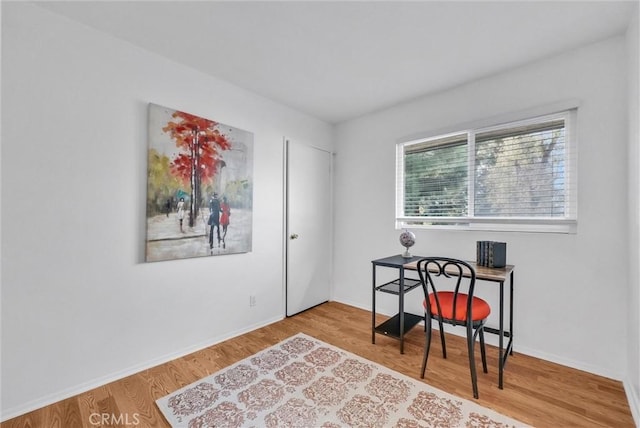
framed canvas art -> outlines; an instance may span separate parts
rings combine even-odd
[[[208,119],[154,104],[149,104],[148,131],[148,172],[146,211],[146,262],[250,252],[252,247],[253,157],[253,133]]]

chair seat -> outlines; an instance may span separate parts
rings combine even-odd
[[[453,306],[454,292],[438,292],[438,297],[442,311],[441,315],[443,319],[462,321],[467,321],[467,314],[466,314],[468,295],[460,293],[457,301],[455,318],[453,312]],[[479,321],[488,318],[491,311],[489,304],[481,298],[472,297],[472,321]],[[438,309],[434,293],[428,294],[431,306],[431,313],[436,316],[440,315]],[[426,310],[426,298],[422,303]]]

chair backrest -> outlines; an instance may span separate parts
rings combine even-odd
[[[430,303],[430,294],[433,294],[439,314],[443,313],[438,293],[445,291],[449,291],[453,293],[453,314],[457,314],[458,301],[466,302],[466,309],[467,319],[472,319],[473,296],[474,292],[476,277],[475,269],[471,265],[465,261],[457,259],[444,257],[426,257],[421,259],[417,263],[417,268],[424,292],[425,300],[425,306],[428,317],[432,317],[432,312]],[[465,322],[457,320],[453,317],[455,319],[446,319],[444,320],[453,324],[465,324]],[[455,282],[455,286],[451,289],[451,281],[444,278],[452,278]],[[460,294],[465,294],[469,297],[465,299],[459,299]],[[449,284],[445,289],[445,283]]]

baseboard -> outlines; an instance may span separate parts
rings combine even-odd
[[[540,359],[587,372],[593,374],[622,382],[624,378],[624,374],[620,372],[604,369],[601,367],[574,360],[561,357],[557,355],[541,352],[530,348],[519,346],[515,346],[516,350],[514,351]]]
[[[236,330],[224,335],[214,337],[195,345],[165,355],[123,370],[115,372],[63,390],[31,401],[19,406],[3,410],[0,416],[0,422],[4,422],[8,420],[88,391],[137,373],[185,356],[198,351],[273,323],[282,320],[284,317],[276,317],[261,323],[252,325],[240,330]]]
[[[638,391],[634,388],[632,383],[627,380],[624,380],[623,384],[632,415],[636,426],[640,428],[640,398],[638,394]]]
[[[333,299],[332,301],[350,306],[358,308],[364,310],[368,312],[371,312],[371,305],[365,306],[358,302],[354,302],[347,300],[342,299],[340,300]],[[382,311],[377,313],[382,314]]]

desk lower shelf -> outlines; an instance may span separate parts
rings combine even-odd
[[[397,314],[386,321],[375,327],[375,332],[383,335],[399,339],[400,337],[400,318],[399,314]],[[404,312],[404,335],[412,328],[419,323],[424,320],[424,317],[409,313]]]
[[[396,279],[374,288],[376,289],[374,290],[397,295],[399,294],[400,286],[400,279]],[[404,278],[403,285],[404,283],[404,292],[405,294],[421,285],[420,279]]]

